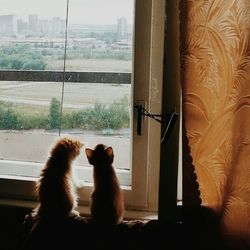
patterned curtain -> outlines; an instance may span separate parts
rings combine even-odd
[[[250,0],[180,0],[181,53],[181,79],[183,95],[183,110],[184,128],[188,142],[192,163],[197,177],[202,205],[209,207],[219,214],[226,233],[232,235],[239,236],[250,243]]]

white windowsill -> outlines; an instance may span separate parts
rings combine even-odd
[[[158,214],[155,212],[144,211],[132,210],[126,210],[125,213],[124,219],[127,220],[151,220],[158,219]],[[22,200],[14,199],[0,198],[0,205],[11,206],[25,208],[32,209],[36,207],[37,203],[34,201]],[[79,211],[82,216],[89,216],[89,207],[87,206],[80,205],[77,210]]]

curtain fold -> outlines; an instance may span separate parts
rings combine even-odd
[[[193,166],[197,177],[202,205],[209,207],[219,214],[226,234],[238,236],[250,244],[250,0],[180,0],[181,64],[181,80],[183,96],[183,121]]]

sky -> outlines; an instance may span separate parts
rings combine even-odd
[[[84,24],[116,24],[118,18],[123,17],[127,18],[128,23],[133,23],[134,0],[69,0],[69,23]],[[65,19],[66,12],[67,0],[0,0],[0,15],[14,14],[24,19],[30,14],[37,14],[39,17],[39,19],[49,19],[52,17],[57,16]]]

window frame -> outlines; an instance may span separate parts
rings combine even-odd
[[[161,113],[162,103],[163,62],[164,44],[165,6],[165,1],[151,0],[147,1],[141,0],[135,0],[135,17],[134,46],[134,70],[132,75],[124,75],[126,79],[130,78],[133,83],[132,99],[131,104],[142,102],[149,111],[153,113]],[[132,186],[131,190],[125,188],[124,192],[126,209],[132,209],[157,212],[158,206],[159,171],[160,165],[160,152],[161,128],[159,124],[153,120],[144,118],[142,124],[142,135],[136,135],[136,112],[132,110],[132,117],[131,121],[132,135],[131,149],[132,153],[132,162],[131,166],[137,166],[131,169]],[[37,199],[34,193],[36,178],[14,178],[10,176],[0,176],[0,198],[13,198],[25,200],[36,200]],[[77,191],[80,197],[79,206],[87,205],[93,188],[90,186],[85,186]],[[0,71],[0,80],[6,80],[7,72]],[[18,77],[21,74],[26,74],[12,70],[14,77]],[[66,72],[66,81],[67,75],[73,72]],[[77,78],[78,72],[74,72]],[[36,74],[34,71],[30,74]],[[87,74],[91,72],[83,72]],[[57,74],[62,74],[62,71]],[[85,197],[85,199],[80,198]]]

